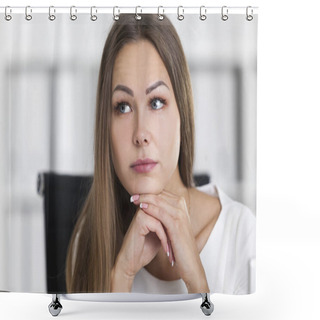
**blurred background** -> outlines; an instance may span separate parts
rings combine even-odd
[[[93,174],[93,134],[96,86],[101,55],[105,40],[113,21],[111,15],[101,15],[94,23],[86,16],[79,15],[77,21],[71,21],[68,14],[58,15],[54,22],[49,22],[47,14],[36,14],[30,22],[26,21],[23,15],[15,15],[11,22],[0,19],[0,241],[0,290],[31,292],[46,292],[45,249],[43,199],[37,193],[37,173],[52,171],[67,174]],[[175,15],[169,16],[180,36],[189,65],[193,87],[196,128],[196,156],[194,174],[206,174],[230,196],[246,205],[255,213],[256,177],[256,90],[257,18],[248,23],[242,15],[232,15],[227,22],[223,22],[220,15],[210,15],[206,21],[200,21],[198,15],[186,15],[184,21],[178,21]]]

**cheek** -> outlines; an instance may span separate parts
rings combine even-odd
[[[120,124],[113,124],[115,125],[111,125],[111,141],[112,161],[117,172],[119,167],[120,169],[121,162],[125,158],[124,153],[126,152],[125,143],[126,138],[124,134],[125,130],[124,131]]]
[[[176,127],[175,134],[176,138],[174,144],[175,156],[177,162],[178,160],[178,159],[180,152],[181,139],[180,134],[180,120],[179,122],[176,126],[175,129]]]
[[[177,117],[172,117],[166,124],[165,136],[163,140],[164,144],[164,148],[168,149],[167,150],[167,153],[172,161],[176,161],[177,163],[180,150],[180,120],[179,116],[175,116]]]

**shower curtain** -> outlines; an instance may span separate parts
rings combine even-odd
[[[134,216],[138,211],[160,223],[158,232],[150,229],[148,233],[158,248],[159,265],[164,266],[163,272],[145,264],[137,273],[131,288],[132,293],[183,294],[199,292],[195,289],[190,290],[182,275],[184,262],[179,247],[179,236],[163,221],[132,196],[137,193],[150,204],[143,194],[159,197],[176,171],[183,176],[185,159],[180,161],[182,144],[191,144],[181,116],[185,107],[189,114],[184,116],[190,120],[190,103],[194,104],[194,158],[188,174],[192,177],[192,183],[183,197],[184,213],[200,224],[199,231],[189,220],[188,228],[194,232],[191,243],[198,248],[197,263],[203,267],[204,278],[211,293],[246,294],[255,292],[256,140],[257,8],[161,8],[124,8],[22,8],[2,7],[0,23],[0,189],[0,291],[66,293],[66,262],[71,237],[84,204],[89,197],[90,189],[103,175],[94,176],[97,169],[97,122],[104,122],[98,135],[112,134],[103,140],[110,158],[113,176],[106,174],[106,184],[120,186],[122,193],[128,192],[128,201],[121,208],[135,208],[136,212],[121,219],[114,258],[120,254]],[[175,63],[172,53],[166,57],[161,48],[170,45],[164,41],[160,49],[151,38],[130,39],[116,52],[116,39],[111,47],[104,49],[106,40],[115,24],[139,24],[142,29],[153,28],[146,16],[154,15],[157,28],[172,26],[176,31],[186,59],[187,72]],[[65,200],[74,199],[64,192],[71,183],[80,185],[81,192],[79,203],[73,204],[74,215],[68,221],[68,236],[62,235],[66,227],[57,222],[59,212],[66,216],[70,213],[65,207],[54,210]],[[63,255],[59,265],[54,271],[48,269],[55,264],[49,241]],[[166,118],[164,126],[160,127],[160,119],[174,109],[178,111],[175,123],[170,127],[170,118]],[[178,171],[168,170],[171,162],[164,155],[172,156],[177,148]],[[102,105],[103,95],[109,102],[104,103],[113,110],[96,116],[96,106]],[[145,186],[149,178],[159,184],[160,188],[138,189],[139,181]],[[114,48],[115,56],[111,64],[102,58],[103,50],[110,53]],[[128,155],[130,168],[121,168],[124,153]],[[55,272],[62,284],[54,287],[51,272]],[[212,207],[202,211],[200,196],[209,205],[212,201]],[[102,65],[112,66],[99,76],[99,70]],[[190,75],[190,87],[184,77],[177,77],[177,74]],[[149,96],[144,92],[137,93],[141,87],[149,90]],[[185,104],[181,101],[181,91],[186,93]],[[73,244],[82,250],[83,240]],[[107,75],[112,75],[108,94]],[[132,71],[136,71],[137,81],[132,81]],[[204,211],[210,218],[199,218]],[[170,188],[170,195],[178,196],[174,190]],[[140,246],[135,237],[133,247]],[[75,237],[81,238],[81,227]],[[89,240],[94,238],[95,228]],[[74,289],[70,292],[86,292]],[[119,147],[123,142],[125,151]],[[58,241],[66,239],[64,245]],[[162,259],[168,255],[168,262]],[[120,201],[116,196],[112,201]]]

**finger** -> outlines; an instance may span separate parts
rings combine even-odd
[[[172,260],[174,260],[173,256],[174,258],[174,256],[172,247],[170,239],[167,232],[166,228],[164,226],[164,230],[166,234],[168,243],[167,248],[167,256],[170,263],[171,264],[172,264]]]
[[[176,218],[178,213],[179,213],[179,210],[185,210],[186,206],[182,203],[179,202],[179,200],[175,201],[169,201],[165,198],[157,195],[151,195],[147,194],[149,195],[141,195],[139,200],[140,204],[140,208],[146,207],[145,206],[145,204],[149,205],[151,204],[158,207],[160,210],[160,212],[164,213],[167,215],[171,216],[172,218]]]
[[[175,264],[175,261],[176,263],[174,252],[172,248],[172,256],[174,264]]]
[[[139,195],[135,195],[131,196],[130,201],[131,202],[138,206],[141,203],[147,202],[148,203],[153,203],[153,204],[161,206],[161,204],[167,203],[171,205],[176,207],[177,202],[179,202],[175,198],[159,194],[160,195],[150,194],[143,194]]]
[[[171,194],[164,191],[157,195],[151,194],[145,194],[139,195],[139,199],[133,202],[137,205],[144,202],[151,203],[161,206],[161,204],[168,204],[175,208],[179,209],[177,208],[183,209],[187,208],[186,201],[184,197]]]
[[[164,190],[158,195],[162,195],[165,196],[169,198],[176,199],[177,197],[177,195],[170,192],[166,190]]]
[[[189,216],[188,208],[186,199],[182,196],[172,195],[174,194],[164,191],[160,194],[159,193],[159,197],[164,200],[172,206],[178,209],[182,210]]]
[[[140,204],[140,208],[147,214],[160,221],[169,232],[170,229],[173,224],[172,221],[172,216],[174,214],[169,212],[175,209],[170,206],[165,206],[165,208],[158,206],[160,205],[155,205],[151,203],[145,203],[145,202]]]
[[[174,266],[174,257],[173,250],[170,239],[168,240],[169,242],[169,249],[170,247],[169,251],[170,249],[169,253],[170,251],[169,261],[172,267]]]
[[[142,218],[144,222],[143,234],[145,237],[148,233],[152,232],[156,233],[160,241],[164,251],[167,253],[168,241],[167,235],[160,221],[151,216],[147,214],[141,210],[141,213],[138,213],[144,218]]]
[[[156,221],[154,222],[157,226],[158,223],[160,223],[161,230],[161,234],[163,229],[165,236],[162,236],[164,237],[166,242],[164,250],[168,258],[171,265],[172,267],[174,264],[174,255],[171,243],[170,238],[168,234],[167,229],[164,224],[161,223],[160,219],[158,219],[150,215],[143,211],[143,213],[151,218],[153,220],[150,220],[151,222]],[[159,235],[157,234],[161,242],[163,248],[164,241],[161,241],[161,239]],[[155,212],[156,211],[160,208],[157,207],[154,207]],[[154,232],[150,227],[148,227],[148,230]],[[142,210],[146,210],[147,208],[142,209]],[[152,205],[150,205],[150,211]],[[158,215],[159,217],[161,216],[159,215]],[[148,233],[147,231],[146,234]]]
[[[176,195],[170,194],[172,193],[168,193],[164,191],[158,195],[159,197],[167,202],[174,207],[178,208],[180,205],[180,203],[181,197],[180,197]],[[184,198],[183,199],[185,202]]]

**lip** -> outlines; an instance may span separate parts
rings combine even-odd
[[[139,159],[135,162],[130,165],[131,168],[138,173],[147,173],[151,171],[157,164],[157,162],[151,159],[147,158],[145,159]]]

